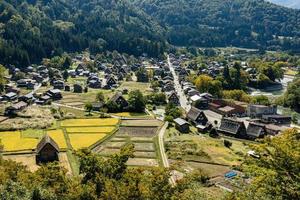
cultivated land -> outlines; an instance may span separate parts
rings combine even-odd
[[[133,166],[159,166],[161,162],[158,151],[158,147],[156,143],[158,130],[161,128],[162,122],[155,120],[122,120],[121,125],[118,131],[111,137],[109,139],[93,149],[93,151],[103,156],[108,156],[113,154],[119,152],[122,147],[127,144],[131,143],[135,146],[134,158],[130,159],[127,164]]]
[[[196,130],[192,129],[189,134],[181,134],[173,127],[168,129],[165,140],[166,151],[171,164],[173,166],[178,170],[183,172],[188,171],[195,169],[201,169],[211,177],[222,176],[231,169],[232,165],[233,166],[239,165],[249,149],[246,142],[228,138],[225,139],[233,143],[230,148],[225,147],[223,141],[224,139],[218,139],[209,137],[207,134],[202,134],[200,135],[196,134]]]
[[[4,148],[4,158],[11,159],[24,164],[29,167],[29,169],[33,171],[37,169],[39,165],[36,165],[35,154],[35,150],[38,143],[43,136],[47,134],[57,143],[61,151],[59,159],[62,166],[63,166],[71,173],[79,169],[73,169],[79,167],[76,160],[73,155],[63,151],[77,150],[81,148],[88,148],[98,142],[100,142],[111,135],[117,128],[119,120],[114,118],[106,118],[104,119],[72,119],[59,121],[56,129],[47,130],[37,129],[29,129],[22,131],[12,131],[0,132],[1,143]],[[22,156],[18,154],[22,152]]]

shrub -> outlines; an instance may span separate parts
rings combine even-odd
[[[227,140],[224,140],[224,146],[228,148],[230,148],[232,146],[232,142]]]

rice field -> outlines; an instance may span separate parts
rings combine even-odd
[[[113,126],[118,124],[119,120],[115,118],[106,118],[104,119],[72,119],[61,121],[61,126],[64,127],[79,127],[100,126]]]
[[[106,126],[108,127],[78,127],[66,128],[66,131],[69,133],[110,133],[115,130],[115,127],[111,126]]]
[[[64,149],[68,148],[67,147],[67,145],[65,137],[63,131],[60,129],[56,130],[51,130],[47,131],[47,134],[58,144],[59,148]]]
[[[82,148],[86,148],[89,147],[105,137],[107,135],[105,134],[97,134],[93,133],[91,134],[69,134],[70,142],[73,148],[73,149],[77,150]]]
[[[20,131],[11,131],[9,132],[0,132],[0,136],[1,144],[3,145],[4,149],[4,151],[16,151],[27,150],[31,150],[35,149],[39,141],[39,139],[35,138],[23,138]]]

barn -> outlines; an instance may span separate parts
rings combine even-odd
[[[38,144],[36,150],[36,160],[37,164],[51,162],[60,160],[59,159],[59,148],[57,144],[52,138],[47,135],[45,135]]]

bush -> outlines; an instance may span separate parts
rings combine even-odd
[[[232,146],[232,142],[227,140],[224,140],[224,146],[228,148],[230,148]]]

